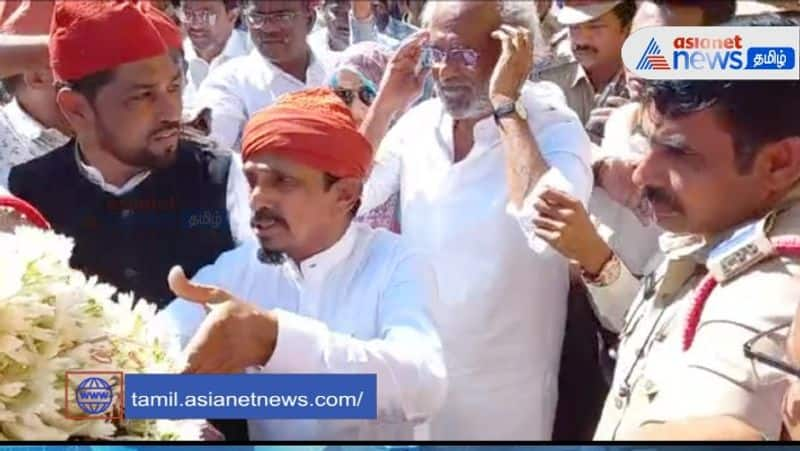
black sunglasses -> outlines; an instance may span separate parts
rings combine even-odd
[[[356,95],[365,105],[370,106],[373,102],[375,100],[376,94],[373,90],[364,85],[356,91],[350,89],[340,88],[334,89],[335,94],[341,98],[343,102],[349,106],[352,105]]]
[[[772,328],[757,334],[743,344],[743,348],[745,356],[750,359],[758,362],[772,368],[793,376],[800,377],[800,368],[786,362],[775,356],[756,350],[756,343],[764,339],[772,338],[777,335],[782,335],[778,332],[785,329],[784,336],[784,342],[792,323],[787,323]]]

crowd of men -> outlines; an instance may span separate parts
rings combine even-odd
[[[631,33],[652,26],[800,26],[800,2],[641,0],[588,1],[248,0],[0,0],[0,77],[7,97],[0,116],[0,231],[28,221],[74,238],[72,266],[159,305],[159,318],[188,356],[186,373],[375,373],[377,378],[377,420],[213,421],[227,439],[278,440],[728,440],[774,440],[800,436],[800,340],[791,327],[800,299],[800,122],[789,112],[800,103],[800,81],[645,81],[623,66],[620,48]]]

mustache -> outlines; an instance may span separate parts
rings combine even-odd
[[[584,52],[588,52],[597,53],[598,51],[597,49],[591,46],[581,45],[575,45],[573,49],[574,51],[579,52],[583,51]]]
[[[266,207],[261,207],[253,213],[250,223],[251,227],[255,227],[257,223],[272,220],[286,226],[286,221],[278,214],[272,210]]]
[[[666,191],[660,188],[649,186],[644,188],[644,195],[651,204],[657,203],[668,206],[672,209],[678,212],[682,212],[683,208],[677,198]]]
[[[178,121],[170,121],[168,122],[164,122],[163,125],[151,133],[151,135],[156,135],[168,131],[181,131],[181,123]]]

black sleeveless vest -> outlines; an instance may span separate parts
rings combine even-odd
[[[234,247],[226,204],[227,183],[231,156],[216,153],[193,141],[180,140],[176,162],[168,168],[155,170],[136,188],[121,196],[114,196],[88,180],[78,167],[74,141],[41,157],[13,168],[9,178],[10,191],[39,208],[57,232],[74,238],[75,244],[71,265],[89,275],[97,274],[102,282],[112,283],[122,292],[133,291],[137,299],[141,297],[164,308],[174,297],[167,284],[168,271],[174,265],[182,265],[189,278],[203,266],[214,262],[217,256]]]

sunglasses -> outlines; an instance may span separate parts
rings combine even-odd
[[[339,96],[346,105],[351,107],[357,95],[361,102],[368,106],[371,106],[377,95],[377,90],[372,82],[362,75],[363,74],[358,73],[359,78],[361,79],[362,85],[357,89],[350,89],[341,87],[339,83],[338,77],[335,73],[331,80],[330,85],[336,95]]]
[[[757,334],[747,341],[743,346],[744,353],[747,358],[760,363],[768,367],[796,377],[800,377],[800,369],[785,360],[785,346],[791,324],[787,323],[772,328]]]

